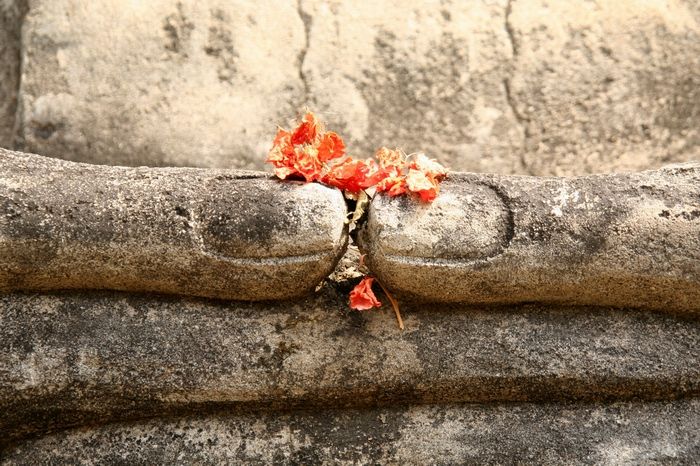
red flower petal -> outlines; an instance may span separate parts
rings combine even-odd
[[[340,189],[346,190],[352,193],[357,193],[361,190],[372,186],[375,182],[372,177],[377,173],[378,168],[373,160],[353,160],[350,156],[331,166],[330,170],[322,180],[325,183]]]
[[[334,132],[329,131],[322,135],[318,148],[318,159],[323,162],[341,157],[345,154],[345,145],[341,137]]]
[[[405,193],[407,188],[406,185],[406,177],[398,171],[394,171],[394,172],[379,182],[376,186],[378,192],[386,192],[390,196],[395,196],[400,195]]]
[[[310,146],[305,146],[302,148],[297,148],[295,151],[295,156],[293,166],[297,173],[301,174],[307,182],[315,181],[321,179],[322,164],[318,159],[316,149]]]
[[[311,112],[307,112],[304,117],[301,124],[296,128],[291,137],[291,142],[293,145],[310,144],[314,143],[319,131],[319,124],[315,115]]]
[[[349,299],[351,308],[357,310],[365,310],[381,306],[381,302],[376,297],[371,288],[375,278],[366,277],[350,292]]]

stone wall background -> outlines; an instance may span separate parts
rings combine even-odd
[[[365,157],[382,145],[399,145],[408,152],[425,151],[456,170],[557,175],[636,170],[700,158],[700,2],[696,0],[634,0],[580,1],[510,0],[438,1],[376,0],[371,2],[303,0],[228,1],[123,0],[2,0],[0,114],[0,145],[77,161],[109,164],[260,168],[277,124],[284,125],[306,105],[320,114],[330,127],[344,134],[352,154]],[[14,99],[19,84],[18,109]]]

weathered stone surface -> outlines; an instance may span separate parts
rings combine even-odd
[[[700,160],[700,3],[696,0],[623,0],[599,2],[531,0],[510,0],[511,4],[507,22],[514,46],[513,76],[509,82],[511,100],[527,136],[523,160],[531,173],[541,175],[566,175],[617,170],[642,170],[673,161]]]
[[[0,441],[9,441],[28,435],[71,426],[214,410],[393,405],[407,402],[601,400],[661,400],[700,395],[700,322],[659,313],[598,308],[550,308],[530,306],[495,309],[401,303],[407,331],[400,333],[390,309],[361,313],[347,309],[349,283],[324,287],[320,293],[295,302],[249,303],[200,300],[115,293],[12,294],[0,296]]]
[[[507,303],[530,302],[623,306],[698,313],[700,309],[700,164],[684,164],[642,173],[564,178],[550,178],[465,174],[455,174],[444,183],[437,199],[429,205],[407,197],[392,198],[379,196],[372,202],[366,226],[360,237],[362,249],[367,252],[367,264],[384,285],[397,292],[429,301],[479,303]]]
[[[576,174],[642,169],[700,157],[700,7],[696,0],[621,0],[613,2],[550,2],[543,0],[480,0],[468,2],[432,1],[409,4],[396,0],[379,0],[371,3],[317,0],[248,2],[156,0],[151,2],[34,0],[24,29],[21,134],[30,152],[101,163],[260,168],[277,123],[283,125],[301,106],[309,105],[347,138],[351,154],[366,156],[382,145],[399,145],[409,152],[423,150],[455,170],[541,174]]]
[[[283,123],[304,103],[303,84],[299,76],[298,60],[305,46],[304,27],[293,0],[236,1],[214,0],[187,2],[164,0],[129,2],[118,0],[96,0],[88,2],[69,0],[37,0],[32,2],[23,31],[22,133],[27,151],[79,161],[123,165],[177,165],[245,168],[260,167],[277,125]]]
[[[263,173],[196,169],[125,168],[80,164],[0,149],[0,290],[107,289],[171,293],[229,299],[260,300],[296,297],[309,292],[333,270],[347,243],[345,200],[339,191],[321,185],[278,181]]]
[[[658,403],[572,404],[544,404],[413,406],[371,410],[343,410],[283,413],[227,414],[158,420],[66,431],[8,448],[4,453],[3,465],[79,463],[84,464],[318,464],[563,464],[695,464],[700,454],[700,401],[690,400]]]
[[[20,73],[20,37],[22,18],[27,9],[26,0],[0,0],[0,147],[13,147],[15,136],[14,130],[16,118],[17,101]]]
[[[504,81],[508,77],[512,50],[505,24],[506,1],[481,0],[466,2],[431,1],[407,3],[399,0],[381,0],[370,2],[346,0],[329,3],[322,0],[301,0],[301,10],[305,15],[309,33],[309,45],[302,67],[313,103],[335,127],[342,128],[352,150],[368,155],[384,145],[403,147],[407,152],[422,151],[437,157],[452,169],[473,171],[522,172],[524,168],[518,155],[524,141],[524,133],[510,107]]]

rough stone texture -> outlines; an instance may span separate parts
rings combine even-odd
[[[20,73],[20,37],[22,18],[27,8],[26,2],[21,0],[0,0],[0,147],[13,147],[15,136],[14,130],[16,119],[17,101]]]
[[[309,88],[312,104],[347,138],[351,148],[365,154],[372,154],[378,147],[399,145],[408,152],[425,151],[456,170],[522,172],[524,168],[517,154],[523,146],[524,133],[510,107],[504,82],[508,76],[512,50],[505,24],[506,1],[479,0],[467,2],[379,0],[374,2],[302,0],[301,9],[305,16],[309,34],[309,46],[302,67]]]
[[[700,3],[696,0],[635,0],[587,2],[583,1],[511,0],[508,23],[514,46],[513,76],[510,82],[510,93],[514,109],[524,127],[527,138],[524,160],[533,175],[565,175],[616,170],[639,170],[670,161],[700,160]]]
[[[382,145],[399,145],[409,152],[423,150],[456,170],[559,175],[641,169],[700,158],[700,8],[697,0],[625,0],[604,2],[525,0],[430,1],[410,4],[397,0],[367,2],[314,0],[249,2],[156,0],[152,2],[35,0],[24,28],[21,133],[28,151],[95,163],[260,168],[277,124],[284,125],[304,104],[318,110],[331,127],[346,136],[352,154],[366,156]]]
[[[183,294],[228,299],[260,300],[289,298],[303,295],[315,287],[333,270],[347,243],[345,200],[339,191],[316,184],[282,182],[262,173],[223,170],[135,168],[114,167],[80,164],[0,149],[0,290],[109,289]]]
[[[367,264],[384,285],[397,292],[430,301],[479,303],[505,303],[532,302],[624,306],[696,313],[700,311],[700,164],[683,164],[640,173],[563,178],[455,174],[443,183],[440,195],[433,203],[427,204],[408,197],[378,197],[372,202],[360,246],[367,254]]]
[[[305,44],[303,22],[297,13],[296,2],[289,0],[240,1],[216,0],[189,2],[162,0],[127,2],[120,0],[37,0],[32,2],[23,31],[22,135],[28,151],[86,162],[134,165],[178,165],[245,168],[261,166],[264,152],[269,149],[276,124],[283,124],[304,102],[304,86],[299,75],[298,61]]]
[[[300,301],[271,303],[245,303],[107,293],[15,294],[0,296],[0,442],[71,426],[214,410],[283,409],[298,407],[356,407],[407,403],[585,400],[661,400],[700,395],[700,322],[659,313],[598,308],[547,308],[534,305],[499,309],[401,303],[407,331],[398,331],[391,308],[361,313],[347,309],[347,292],[353,283],[338,283]]]
[[[472,405],[414,406],[374,410],[344,410],[271,414],[224,415],[112,425],[97,429],[81,429],[63,432],[7,448],[2,465],[45,464],[205,464],[443,464],[631,464],[696,464],[700,454],[700,401],[691,400],[643,404],[638,403],[545,405],[517,404],[484,406]]]

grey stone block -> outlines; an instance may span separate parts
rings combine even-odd
[[[443,183],[440,195],[432,204],[422,203],[412,198],[378,196],[371,204],[366,225],[360,236],[360,248],[367,252],[367,264],[382,283],[397,293],[428,301],[502,304],[528,302],[634,307],[693,313],[700,311],[700,164],[685,164],[642,173],[564,178],[549,178],[464,174],[453,174]]]
[[[283,299],[303,295],[315,287],[333,270],[347,243],[345,201],[339,191],[316,184],[282,182],[262,173],[219,170],[126,168],[78,164],[0,149],[0,290],[109,289],[184,294],[216,298],[251,300]]]
[[[407,331],[399,331],[390,308],[361,313],[347,308],[348,284],[327,285],[317,294],[292,302],[244,303],[113,293],[9,294],[0,297],[0,443],[72,426],[214,410],[229,410],[356,407],[416,403],[535,401],[665,400],[700,395],[700,328],[697,321],[654,312],[591,308],[526,306],[497,309],[401,302]]]
[[[226,414],[146,421],[69,430],[6,448],[2,465],[45,464],[302,464],[532,464],[563,465],[660,464],[695,465],[700,455],[700,403],[697,399],[653,403],[575,404],[523,404],[412,406],[365,410],[322,410],[313,412]]]

